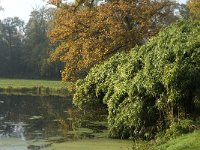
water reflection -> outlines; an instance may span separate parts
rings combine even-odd
[[[0,95],[0,150],[38,150],[46,147],[50,147],[54,143],[60,143],[73,140],[87,138],[92,138],[96,135],[100,137],[105,129],[106,131],[106,126],[100,122],[95,122],[93,117],[93,121],[91,123],[90,117],[83,118],[82,112],[77,113],[75,114],[72,108],[71,100],[61,97],[57,97],[53,96],[49,97],[23,96]],[[99,120],[102,116],[96,116],[96,119]]]
[[[24,127],[23,123],[18,123],[16,124],[12,122],[6,122],[4,123],[6,124],[2,125],[3,129],[1,135],[0,133],[0,137],[15,137],[25,141],[24,131]]]
[[[64,142],[67,138],[67,134],[66,134],[68,130],[72,130],[71,127],[72,121],[67,119],[72,116],[68,115],[67,110],[71,109],[72,105],[70,100],[66,100],[65,98],[57,97],[41,97],[19,96],[14,96],[0,95],[0,147],[7,143],[12,146],[12,143],[9,144],[9,140],[11,141],[14,139],[23,141],[27,141],[24,144],[26,145],[28,141],[44,141],[52,140],[50,141],[62,139]],[[26,147],[29,149],[39,149],[39,146],[29,145]],[[44,144],[41,146],[49,146],[49,144]]]

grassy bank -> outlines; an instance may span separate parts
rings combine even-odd
[[[70,90],[69,90],[72,85],[72,83],[67,82],[69,83],[58,81],[40,80],[35,80],[17,79],[0,79],[0,94],[4,94],[23,95],[50,95],[65,96],[69,96],[70,94]]]
[[[196,131],[193,133],[188,134],[180,136],[175,139],[170,140],[168,141],[164,144],[154,147],[152,150],[199,150],[200,148],[200,130],[198,131]]]
[[[200,130],[197,130],[192,133],[184,134],[175,138],[173,138],[167,141],[160,143],[161,142],[157,143],[157,142],[153,140],[148,142],[149,141],[136,140],[132,147],[133,147],[132,150],[199,150],[200,148]]]

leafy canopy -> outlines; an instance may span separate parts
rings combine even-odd
[[[160,28],[172,22],[175,18],[172,9],[172,3],[166,2],[158,2],[149,0],[133,1],[125,1],[117,1],[109,2],[103,5],[89,8],[82,5],[78,7],[77,4],[72,5],[62,4],[55,13],[52,23],[52,28],[49,34],[50,41],[56,48],[54,53],[52,56],[52,60],[58,60],[65,63],[65,68],[62,73],[63,80],[72,79],[78,75],[82,71],[86,71],[96,64],[108,58],[119,51],[128,51],[136,45],[141,45],[148,39],[159,31]]]
[[[159,132],[168,129],[176,120],[188,118],[194,118],[199,115],[200,103],[200,51],[200,22],[188,20],[178,22],[159,33],[160,34],[141,47],[136,48],[131,50],[130,53],[118,53],[105,62],[92,68],[86,78],[77,82],[76,87],[76,92],[74,95],[73,101],[75,105],[82,109],[86,109],[98,106],[100,102],[108,105],[108,121],[109,133],[111,137],[124,138],[128,138],[132,137],[136,138],[151,139]]]
[[[188,6],[191,14],[192,16],[200,19],[200,0],[189,0],[188,2]]]

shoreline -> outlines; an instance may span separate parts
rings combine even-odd
[[[64,83],[64,82],[59,81],[37,80],[17,79],[1,79],[0,77],[0,94],[13,95],[23,95],[42,96],[53,96],[68,97],[72,95],[72,91],[69,89],[73,87],[73,83],[69,82]]]

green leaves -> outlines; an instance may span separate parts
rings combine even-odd
[[[64,4],[58,9],[56,9],[52,23],[52,27],[48,34],[51,42],[55,48],[55,51],[52,55],[52,60],[58,60],[65,63],[65,68],[62,72],[62,80],[75,80],[82,77],[81,71],[87,71],[96,64],[98,64],[106,60],[115,54],[121,51],[128,51],[137,45],[143,44],[145,40],[157,34],[161,27],[163,27],[177,19],[173,12],[174,3],[166,1],[161,1],[141,0],[140,2],[121,0],[107,2],[103,5],[95,6],[96,1],[80,0],[76,0],[75,4],[70,5]],[[88,7],[88,3],[96,7]],[[53,3],[57,5],[57,0]]]
[[[200,22],[188,20],[178,22],[159,33],[159,36],[155,37],[141,47],[132,49],[130,53],[118,53],[105,62],[92,68],[87,77],[77,83],[77,90],[74,96],[74,104],[82,108],[87,108],[89,105],[94,107],[100,103],[106,103],[108,107],[108,121],[110,137],[127,138],[132,137],[137,138],[152,139],[158,131],[167,129],[174,120],[179,119],[183,119],[187,116],[191,116],[195,113],[199,115],[199,94],[197,94],[200,89],[200,49],[199,45],[200,39]]]

